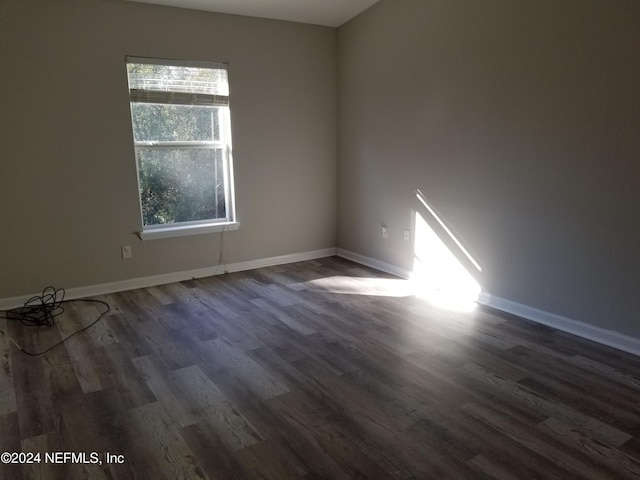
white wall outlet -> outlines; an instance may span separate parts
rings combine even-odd
[[[410,243],[411,237],[411,233],[409,229],[405,229],[403,239],[404,239],[404,243]]]
[[[387,239],[388,237],[388,230],[386,226],[382,226],[382,237],[383,239]]]
[[[132,253],[131,246],[127,245],[128,246],[122,246],[121,248],[122,258],[125,259],[129,259],[132,257]]]

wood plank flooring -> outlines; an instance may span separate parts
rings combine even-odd
[[[335,257],[102,296],[113,308],[98,324],[45,355],[33,358],[23,354],[4,336],[0,336],[0,452],[41,453],[41,463],[0,465],[1,479],[351,479],[640,479],[640,358],[485,308],[462,314],[441,309],[422,299],[403,295],[403,281]],[[40,351],[97,317],[101,308],[90,303],[67,304],[65,313],[52,328],[26,328],[0,319],[0,327],[26,348]],[[54,452],[85,453],[87,464],[58,456],[56,464],[45,459]],[[103,464],[91,462],[94,451]]]

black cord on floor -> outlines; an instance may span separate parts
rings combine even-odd
[[[65,293],[64,289],[59,289],[49,286],[44,289],[42,295],[30,298],[23,306],[0,313],[0,318],[11,320],[20,321],[22,325],[31,327],[34,326],[53,326],[55,317],[60,315],[65,311],[61,304],[76,302],[98,303],[106,308],[93,322],[71,334],[43,351],[37,352],[31,352],[26,350],[14,339],[10,335],[8,337],[20,351],[30,356],[37,356],[45,354],[54,348],[62,344],[70,338],[88,329],[94,325],[106,315],[111,309],[109,304],[101,300],[88,299],[74,300],[64,300]],[[5,334],[1,329],[0,334]]]

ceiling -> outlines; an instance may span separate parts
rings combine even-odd
[[[224,13],[283,20],[335,27],[339,26],[379,1],[380,0],[127,0],[137,2]]]

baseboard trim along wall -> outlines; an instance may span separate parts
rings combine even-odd
[[[164,284],[217,275],[297,262],[332,256],[336,255],[336,248],[328,248],[312,251],[253,260],[197,269],[150,276],[94,285],[83,287],[77,287],[65,289],[65,299],[77,299],[141,288],[145,288]],[[32,297],[42,293],[38,292],[33,294],[6,298],[0,298],[0,310],[6,310],[21,306]]]
[[[483,292],[478,299],[478,303],[557,329],[602,344],[636,355],[640,356],[640,339],[611,330],[605,329],[518,303]]]
[[[379,260],[339,248],[328,248],[318,250],[203,268],[138,278],[83,287],[78,287],[66,289],[65,299],[76,299],[141,288],[145,288],[175,282],[259,268],[316,259],[336,255],[355,262],[402,278],[410,278],[411,271]],[[633,337],[614,331],[605,329],[528,306],[486,293],[482,292],[477,303],[511,314],[602,344],[636,355],[640,356],[640,338]],[[0,310],[5,310],[21,306],[37,294],[0,298]]]
[[[483,305],[541,324],[629,353],[640,356],[640,338],[630,336],[614,331],[605,329],[528,306],[483,292],[476,303]],[[404,278],[411,278],[411,271],[375,259],[342,249],[337,249],[337,255],[361,264]]]
[[[336,255],[360,264],[406,279],[410,278],[411,274],[410,271],[394,265],[369,257],[365,256],[346,250],[338,248],[336,251]]]

